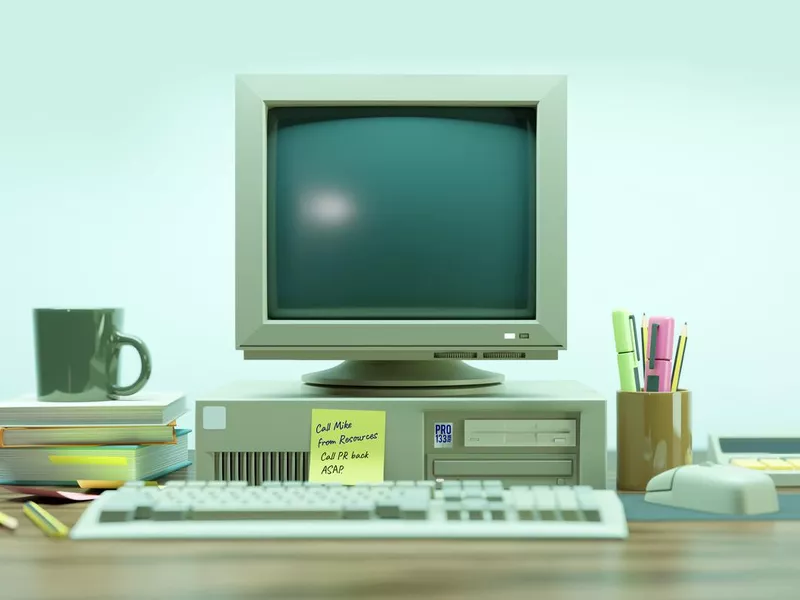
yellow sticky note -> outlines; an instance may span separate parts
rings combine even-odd
[[[335,482],[349,485],[362,482],[382,482],[384,477],[385,439],[385,411],[312,409],[309,473],[309,480],[313,482]]]
[[[49,459],[51,463],[59,465],[84,465],[107,466],[123,466],[127,465],[127,457],[103,457],[72,455],[50,455]]]

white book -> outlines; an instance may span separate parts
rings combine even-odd
[[[137,394],[118,399],[93,402],[51,402],[39,400],[35,395],[25,396],[10,400],[0,400],[0,426],[7,427],[102,425],[166,425],[187,412],[187,401],[184,393],[174,392],[142,392]]]

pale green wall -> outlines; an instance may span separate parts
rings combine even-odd
[[[407,0],[401,3],[362,1],[214,2],[196,1],[40,2],[0,2],[0,398],[34,389],[30,308],[45,305],[124,305],[131,331],[145,338],[154,353],[153,387],[198,393],[232,378],[296,376],[321,365],[244,363],[233,349],[233,74],[239,72],[502,72],[567,73],[570,77],[570,330],[568,354],[556,364],[492,364],[510,377],[577,378],[611,396],[617,383],[609,312],[616,306],[674,315],[693,327],[682,381],[695,390],[695,434],[701,446],[709,429],[744,429],[800,419],[796,379],[784,371],[800,359],[799,285],[797,277],[800,135],[799,2],[579,2]],[[658,227],[659,241],[649,243],[644,231]]]

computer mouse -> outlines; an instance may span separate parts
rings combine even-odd
[[[644,499],[647,502],[685,509],[718,514],[746,515],[765,514],[778,512],[779,508],[777,489],[772,479],[766,473],[735,466],[711,464],[678,466],[655,476],[648,482]]]

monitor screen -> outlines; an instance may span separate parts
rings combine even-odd
[[[268,314],[270,319],[388,319],[535,319],[535,191],[536,109],[495,107],[386,107],[270,107],[267,125],[267,256]]]

